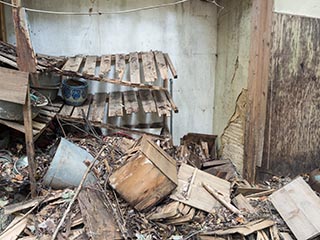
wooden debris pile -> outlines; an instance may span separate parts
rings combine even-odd
[[[225,167],[223,171],[228,174],[221,174],[222,170],[212,171],[205,171],[211,167],[223,166],[231,163],[215,159],[215,155],[210,144],[197,141],[184,142],[185,149],[192,153],[179,159],[178,151],[165,140],[152,139],[145,136],[137,141],[123,136],[94,136],[83,138],[68,134],[68,139],[96,157],[96,162],[83,161],[88,167],[86,173],[92,172],[98,181],[83,188],[82,183],[75,189],[54,190],[47,186],[39,186],[39,194],[38,198],[23,201],[8,198],[7,202],[3,202],[0,214],[1,239],[200,239],[206,240],[223,239],[257,239],[261,240],[272,239],[307,239],[318,236],[319,230],[315,217],[318,216],[319,199],[301,177],[295,180],[274,177],[263,184],[254,186],[234,174],[235,170],[231,167]],[[49,152],[44,155],[38,155],[38,162],[44,162],[38,166],[39,184],[53,155]],[[305,226],[305,232],[300,233],[296,226]],[[199,168],[190,162],[202,164]],[[197,161],[191,161],[197,157]]]

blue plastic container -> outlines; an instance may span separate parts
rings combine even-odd
[[[74,106],[79,106],[83,104],[86,101],[88,93],[88,84],[86,80],[82,79],[64,79],[62,82],[62,97],[63,97],[66,104]]]

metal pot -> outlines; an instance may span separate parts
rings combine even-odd
[[[32,80],[31,83],[31,87],[41,93],[45,96],[52,101],[54,101],[56,99],[58,92],[60,88],[61,82],[61,76],[55,73],[49,72],[43,72],[41,73],[37,73],[32,75],[32,78],[36,78],[38,80],[39,84],[37,87],[32,84]]]

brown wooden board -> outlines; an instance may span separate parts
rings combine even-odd
[[[152,91],[145,89],[137,91],[139,92],[139,94],[140,100],[142,104],[144,112],[149,113],[158,111],[156,110],[156,106],[151,92]]]
[[[314,169],[319,167],[320,151],[320,146],[319,142],[320,136],[320,97],[318,89],[320,89],[320,69],[319,58],[320,46],[319,42],[320,36],[320,19],[274,13],[273,37],[271,47],[271,62],[268,107],[266,126],[266,137],[264,147],[264,153],[261,173],[265,172],[269,172],[276,176],[289,175],[294,176],[312,171]]]
[[[97,122],[103,122],[106,115],[106,107],[107,93],[96,93],[93,98],[93,103],[92,101],[91,108],[89,118],[89,120]]]
[[[161,51],[155,51],[155,56],[156,62],[160,75],[163,80],[168,80],[168,70],[164,55],[163,54]]]
[[[23,124],[17,122],[9,121],[1,119],[0,118],[0,123],[4,125],[14,129],[20,132],[25,133],[25,128]],[[36,135],[41,131],[33,129],[32,131],[33,135]]]
[[[224,180],[212,175],[199,170],[195,174],[195,168],[192,167],[186,164],[182,164],[179,170],[178,177],[178,185],[177,189],[173,192],[170,198],[181,202],[188,205],[210,213],[214,212],[216,208],[221,207],[221,204],[209,193],[203,188],[202,183],[204,183],[220,193],[224,200],[230,203],[230,184],[228,181]],[[191,180],[193,177],[194,181],[192,183]]]
[[[116,61],[115,59],[115,64],[116,74],[115,79],[119,81],[122,81],[124,74],[126,66],[125,57],[125,55],[123,54],[117,54],[115,57]]]
[[[264,137],[266,121],[267,100],[269,67],[270,46],[272,23],[273,1],[253,0],[252,4],[251,25],[251,43],[250,47],[249,64],[248,91],[247,113],[246,116],[245,141],[244,148],[245,152],[243,172],[244,178],[251,182],[255,182],[256,178],[256,167],[261,165],[263,150]]]
[[[80,68],[81,64],[83,60],[83,57],[79,56],[75,56],[77,57],[70,57],[65,64],[62,69],[63,71],[72,72],[78,72]]]
[[[135,53],[130,53],[129,61],[130,69],[130,79],[131,83],[135,83],[139,84],[141,83],[140,76],[140,68],[139,57],[137,52],[133,52]]]
[[[166,96],[165,92],[161,90],[153,90],[152,92],[154,97],[158,113],[159,116],[170,116],[171,114],[171,105]]]
[[[154,56],[153,52],[148,52],[146,53],[142,53],[142,59],[144,78],[145,82],[154,82],[157,78],[157,74],[156,69]]]
[[[123,116],[123,110],[122,93],[120,92],[111,92],[109,96],[108,114],[109,117],[119,116]]]
[[[99,191],[92,189],[89,188],[81,190],[78,198],[82,216],[83,216],[87,235],[90,239],[97,240],[107,240],[122,239],[120,234],[118,230],[118,227],[114,218],[110,211],[105,206],[102,200],[103,199],[102,195]]]
[[[102,77],[107,77],[107,76],[111,69],[111,55],[103,55],[102,57],[101,55],[100,65],[100,69],[99,76]]]
[[[305,240],[310,239],[316,237],[320,235],[320,221],[318,220],[320,215],[320,199],[311,188],[303,179],[302,177],[299,177],[294,180],[288,184],[272,194],[269,198],[288,226],[298,240]]]
[[[96,65],[97,57],[95,56],[87,56],[85,59],[85,63],[83,68],[82,73],[84,76],[95,76]]]
[[[17,71],[4,68],[0,67],[0,84],[1,88],[0,95],[0,100],[21,104],[25,104],[27,91],[29,73],[25,72]]]
[[[124,104],[125,109],[127,114],[137,113],[139,109],[139,107],[137,99],[136,92],[134,91],[125,91],[127,92],[123,92]]]

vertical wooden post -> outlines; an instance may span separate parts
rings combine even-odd
[[[4,6],[1,2],[0,5],[0,40],[6,42],[6,28],[5,21]]]
[[[256,176],[256,166],[261,166],[262,160],[264,137],[264,133],[266,121],[267,98],[268,88],[268,82],[270,55],[270,45],[272,25],[273,0],[253,0],[251,20],[251,34],[250,55],[248,87],[248,99],[246,121],[244,170],[243,175],[249,182],[254,183]]]
[[[23,8],[21,8],[21,0],[12,0],[12,3],[16,5],[18,8],[13,8],[12,12],[15,29],[17,49],[17,63],[19,70],[27,72],[32,73],[36,72],[36,60],[35,55],[32,48],[28,30],[25,18],[25,12]],[[36,166],[34,158],[35,155],[33,138],[32,121],[31,107],[30,98],[30,89],[28,84],[27,96],[25,104],[23,108],[24,119],[25,135],[27,153],[29,168],[29,174],[31,189],[31,193],[32,197],[36,197],[36,183],[35,176]]]

